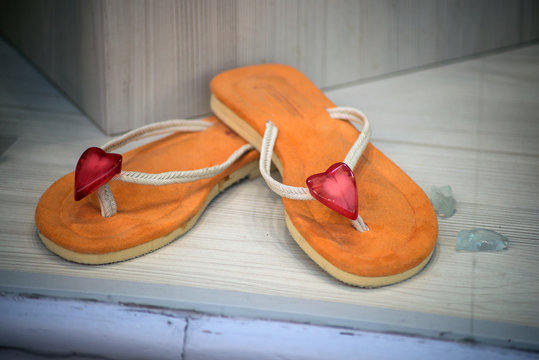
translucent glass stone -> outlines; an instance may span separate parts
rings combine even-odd
[[[354,175],[351,169],[344,163],[336,163],[329,167],[325,172],[312,175],[306,180],[307,186],[312,196],[326,206],[344,216],[353,220],[357,219],[358,213],[358,200],[357,187]]]
[[[506,249],[508,244],[508,238],[494,231],[480,228],[476,228],[471,230],[463,230],[458,233],[457,236],[456,250],[461,251],[498,251]]]
[[[107,153],[100,148],[96,147],[91,147],[82,154],[77,163],[75,173],[75,188],[74,197],[76,201],[83,199],[103,185],[110,181],[113,177],[121,172],[122,154]]]
[[[436,212],[438,216],[443,217],[449,217],[453,215],[455,211],[455,200],[453,197],[451,186],[447,185],[439,187],[435,186],[432,186],[430,192],[430,199]]]

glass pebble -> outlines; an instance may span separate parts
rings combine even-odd
[[[439,217],[449,217],[453,215],[455,211],[455,200],[453,196],[451,187],[449,185],[445,185],[440,187],[432,186],[430,192],[430,199],[433,206],[436,212]]]
[[[494,231],[480,228],[476,228],[471,230],[462,230],[457,234],[456,251],[498,251],[506,249],[508,245],[508,238]]]

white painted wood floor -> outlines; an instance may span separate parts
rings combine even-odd
[[[433,185],[452,185],[457,201],[457,213],[449,219],[441,219],[438,245],[430,264],[418,275],[402,283],[374,290],[353,288],[333,280],[304,255],[287,232],[280,198],[269,191],[261,179],[245,181],[217,197],[190,232],[167,247],[146,256],[114,265],[90,267],[69,263],[46,251],[37,237],[33,214],[40,194],[55,180],[71,170],[83,149],[106,142],[107,138],[62,95],[5,43],[0,41],[0,292],[0,358],[70,357],[75,358],[153,358],[141,349],[148,341],[163,351],[158,358],[317,358],[393,358],[409,351],[410,358],[444,357],[467,358],[537,358],[536,354],[469,344],[473,342],[537,351],[539,347],[539,46],[535,45],[329,91],[328,95],[336,104],[353,106],[366,111],[373,125],[373,143],[407,172],[426,191]],[[456,253],[455,244],[457,231],[477,227],[491,228],[510,238],[509,250],[498,253]],[[430,340],[387,334],[396,333],[440,339]],[[466,340],[467,344],[440,340]]]

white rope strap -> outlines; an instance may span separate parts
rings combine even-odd
[[[269,188],[280,196],[296,200],[314,200],[307,187],[299,187],[286,185],[279,182],[272,178],[270,173],[271,161],[274,147],[278,133],[278,129],[271,121],[267,121],[261,147],[259,168],[262,176]],[[362,131],[356,140],[345,158],[344,162],[353,170],[356,164],[370,140],[372,131],[367,117],[360,111],[356,109],[348,107],[338,107],[327,110],[330,116],[335,119],[347,120],[362,125]],[[356,220],[352,220],[352,225],[360,232],[368,230],[367,226],[359,215]]]
[[[139,140],[147,137],[179,131],[187,132],[192,131],[202,131],[212,126],[212,122],[201,120],[169,120],[146,125],[128,132],[123,135],[109,141],[101,147],[106,152],[110,152],[133,141]]]
[[[261,174],[269,188],[280,196],[296,200],[314,200],[307,187],[298,187],[286,185],[279,182],[272,178],[270,174],[271,161],[274,145],[277,137],[278,131],[277,127],[270,121],[267,121],[260,151],[261,155],[260,156],[259,169]]]
[[[109,185],[108,183],[98,188],[97,192],[101,210],[101,215],[104,217],[109,217],[117,213],[117,205]]]
[[[165,173],[156,174],[128,171],[123,171],[118,175],[112,179],[131,183],[156,186],[190,182],[198,180],[212,177],[220,173],[229,167],[247,152],[253,149],[253,145],[245,144],[237,150],[223,163],[211,167],[195,170],[163,172]]]
[[[354,108],[348,107],[337,107],[327,110],[330,116],[335,119],[346,120],[360,124],[362,126],[362,130],[360,134],[349,151],[343,162],[345,163],[353,170],[358,161],[370,140],[372,133],[370,123],[364,113]]]
[[[136,184],[157,186],[190,182],[212,177],[222,172],[234,163],[243,155],[254,148],[252,145],[246,144],[234,152],[223,163],[210,167],[194,170],[165,172],[158,174],[154,174],[131,171],[122,171],[112,179]],[[103,145],[102,149],[107,152],[125,145],[130,142],[142,139],[148,137],[178,131],[202,131],[213,125],[213,123],[201,120],[170,120],[144,126],[129,132],[117,138],[110,141]],[[97,192],[101,208],[102,216],[109,217],[117,213],[117,209],[116,202],[108,184],[106,184],[99,188]]]

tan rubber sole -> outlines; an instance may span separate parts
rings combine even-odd
[[[197,214],[188,221],[181,227],[175,230],[167,235],[131,248],[103,254],[92,254],[76,252],[62,247],[53,242],[38,231],[39,236],[45,246],[52,252],[67,260],[78,263],[96,265],[113,263],[128,260],[149,253],[167,245],[191,229],[196,223],[210,202],[220,193],[234,184],[246,178],[255,178],[260,176],[258,168],[258,161],[254,161],[230,174],[218,182],[211,190],[204,204]]]
[[[413,276],[426,266],[432,256],[434,249],[419,265],[400,273],[392,275],[376,277],[371,277],[361,276],[343,271],[328,261],[315,250],[310,245],[294,226],[285,210],[286,223],[292,237],[304,252],[317,264],[329,274],[338,280],[350,285],[362,287],[373,288],[397,283],[407,279]],[[221,120],[233,130],[260,151],[262,141],[262,136],[255,129],[250,126],[229,108],[213,95],[211,97],[210,104],[213,111],[217,116]],[[281,162],[274,152],[272,160],[282,176],[282,167]]]

